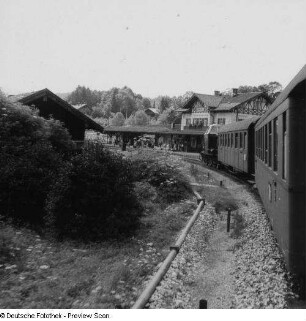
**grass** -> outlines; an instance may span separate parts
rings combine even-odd
[[[120,242],[115,240],[106,242],[82,244],[70,241],[60,242],[41,236],[30,230],[17,228],[4,223],[0,225],[0,308],[23,308],[27,309],[38,308],[107,308],[130,307],[142,291],[144,282],[154,271],[158,263],[162,261],[168,253],[169,247],[175,240],[179,232],[185,225],[196,206],[195,199],[191,198],[165,206],[165,202],[159,203],[154,190],[147,194],[143,193],[143,205],[145,209],[145,214],[141,219],[141,225],[135,236]],[[139,187],[141,191],[148,191],[145,185]],[[182,164],[178,164],[183,172],[187,170]]]

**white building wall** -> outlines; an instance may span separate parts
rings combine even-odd
[[[181,129],[182,131],[184,128],[184,126],[188,126],[186,124],[186,120],[189,119],[190,119],[192,125],[194,119],[200,119],[207,118],[208,120],[208,125],[212,124],[211,123],[211,120],[210,113],[206,112],[202,113],[191,113],[187,114],[187,113],[182,114]]]
[[[225,124],[228,124],[236,121],[236,113],[232,112],[221,112],[217,113],[214,113],[214,123],[217,124],[218,124],[218,119],[225,119]]]

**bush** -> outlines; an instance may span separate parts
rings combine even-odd
[[[48,217],[48,224],[55,229],[58,237],[62,238],[66,236],[79,239],[88,240],[98,240],[110,238],[117,238],[122,236],[131,234],[138,226],[140,216],[142,212],[142,208],[136,197],[133,187],[133,179],[130,162],[120,155],[116,155],[104,149],[102,145],[91,143],[83,149],[82,153],[73,157],[70,163],[63,168],[59,177],[48,197],[47,205]]]
[[[160,199],[162,202],[171,203],[179,201],[188,197],[192,193],[192,189],[187,179],[173,166],[157,157],[148,154],[142,153],[142,154],[135,156],[132,161],[133,171],[135,174],[135,181],[146,181],[156,188]]]
[[[0,94],[0,205],[0,212],[6,219],[10,218],[15,222],[25,222],[33,224],[37,226],[42,224],[43,220],[45,200],[52,184],[57,175],[59,169],[63,163],[63,158],[59,150],[67,150],[68,143],[71,147],[73,145],[67,132],[58,121],[50,120],[46,120],[38,116],[36,112],[31,110],[29,107],[11,103],[4,96]]]

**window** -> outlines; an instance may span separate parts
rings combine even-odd
[[[234,145],[234,135],[232,132],[231,137],[231,147],[235,146]]]
[[[191,119],[190,118],[186,118],[186,126],[192,125],[191,124]]]
[[[247,134],[248,133],[244,132],[244,148],[247,149]]]
[[[271,167],[272,167],[272,126],[270,121],[268,124],[268,166]]]
[[[241,131],[239,135],[240,135],[240,143],[239,147],[242,148],[243,148],[243,134]]]
[[[264,160],[265,164],[267,164],[268,154],[267,136],[267,125],[265,125],[264,128]]]
[[[235,146],[233,147],[238,148],[238,133],[235,133]]]
[[[204,126],[208,126],[208,118],[203,118],[203,122]]]
[[[225,120],[227,119],[223,118],[218,118],[217,121],[218,124],[223,125],[225,124]]]
[[[192,137],[191,140],[191,146],[192,148],[196,148],[197,146],[197,141],[195,137]]]
[[[282,178],[285,179],[287,178],[287,159],[288,155],[287,136],[287,125],[286,120],[287,122],[286,112],[284,112],[282,116],[283,123],[282,138],[282,156],[283,154],[282,161]]]
[[[273,121],[273,170],[276,171],[278,170],[278,132],[277,134],[278,128],[278,118],[275,118]]]

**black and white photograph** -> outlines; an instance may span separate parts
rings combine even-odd
[[[305,320],[306,296],[306,170],[305,143],[306,135],[306,0],[0,0],[0,318],[5,319],[73,319],[154,320],[217,319],[239,320],[265,318],[281,320]]]

